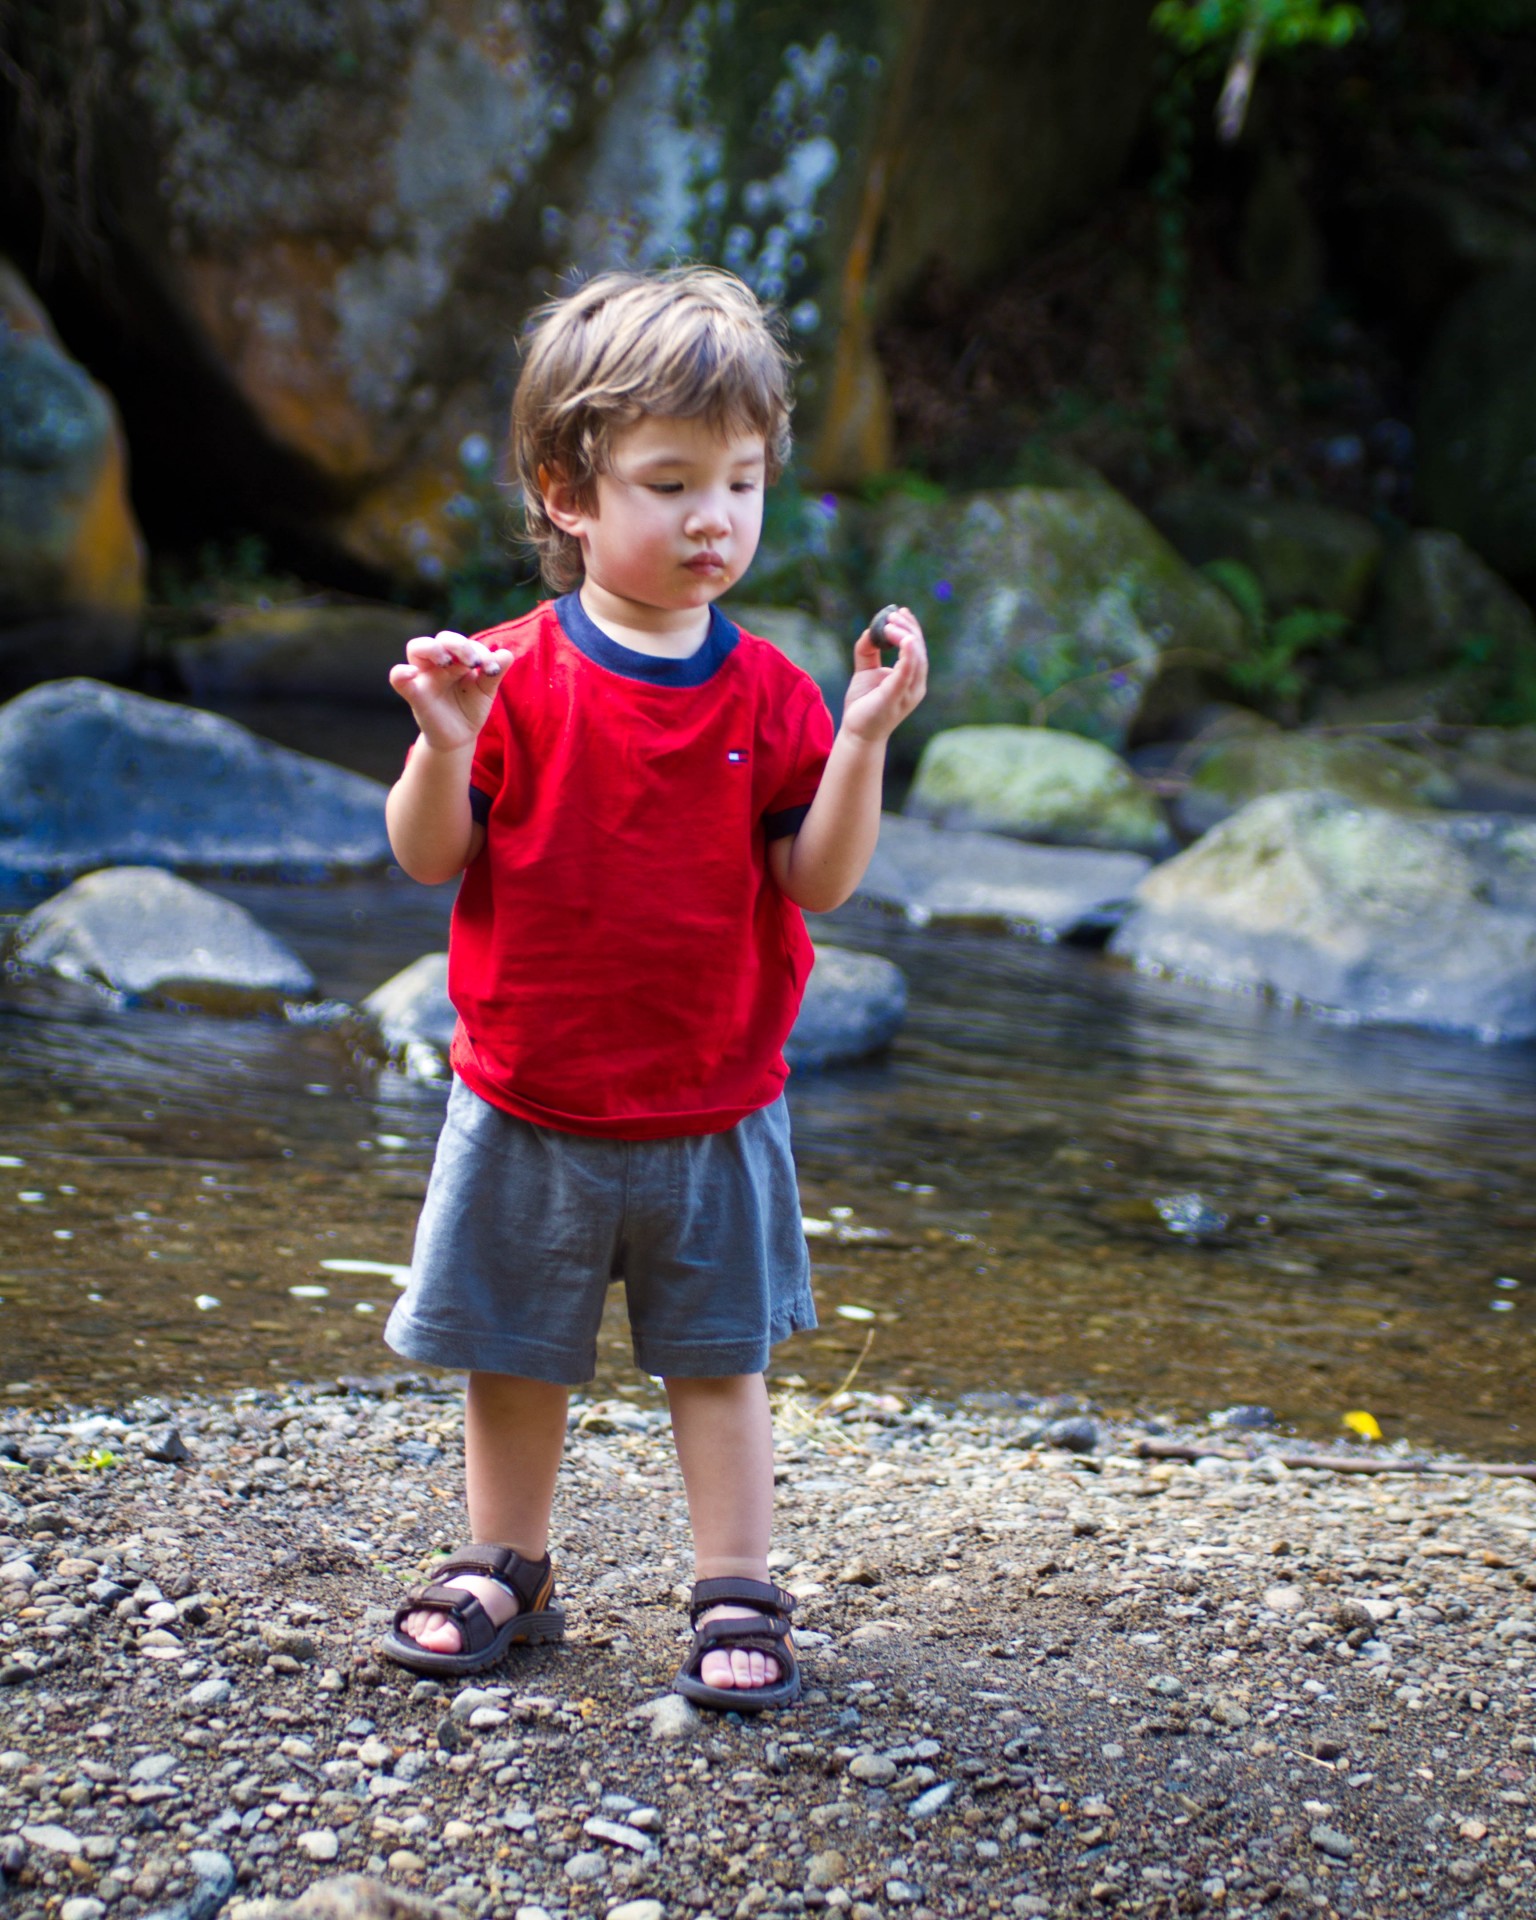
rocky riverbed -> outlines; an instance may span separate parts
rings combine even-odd
[[[851,1920],[992,1914],[1507,1915],[1536,1912],[1536,1483],[1410,1471],[1369,1478],[1282,1464],[1297,1448],[1269,1434],[1222,1435],[1229,1457],[1187,1464],[1140,1455],[1147,1434],[1058,1407],[1055,1419],[1002,1404],[943,1409],[876,1395],[780,1400],[777,1577],[797,1592],[806,1698],[778,1718],[698,1717],[667,1690],[680,1655],[687,1541],[683,1497],[659,1408],[619,1400],[575,1406],[553,1544],[570,1628],[564,1645],[519,1654],[468,1689],[442,1688],[376,1662],[370,1645],[402,1587],[460,1535],[460,1402],[437,1385],[395,1382],[138,1403],[115,1417],[62,1412],[1,1415],[0,1849],[7,1909],[22,1920],[210,1919],[350,1873],[423,1896],[461,1914],[677,1919],[823,1911]],[[340,1910],[368,1911],[354,1885]]]

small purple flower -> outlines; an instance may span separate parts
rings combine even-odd
[[[1116,670],[1109,678],[1109,686],[1116,689],[1124,687],[1129,683],[1129,677],[1123,670]]]
[[[949,602],[953,596],[953,587],[951,582],[947,580],[940,580],[935,582],[932,589],[934,597],[941,602]]]
[[[823,494],[818,503],[821,510],[828,519],[835,519],[839,509],[839,503],[836,495],[832,493]]]

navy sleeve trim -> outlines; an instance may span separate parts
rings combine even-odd
[[[469,789],[469,798],[472,817],[475,823],[484,826],[488,821],[492,803],[492,795],[472,785]]]
[[[809,803],[766,814],[762,819],[767,839],[771,841],[796,834],[811,810]]]

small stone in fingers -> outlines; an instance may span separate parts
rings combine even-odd
[[[877,647],[892,644],[885,639],[886,629],[890,618],[900,610],[896,603],[890,603],[878,611],[870,623],[870,635]]]

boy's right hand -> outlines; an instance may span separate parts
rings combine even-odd
[[[407,642],[406,661],[390,669],[390,684],[410,704],[424,742],[435,751],[452,751],[473,745],[488,715],[502,672],[514,658],[507,649],[492,649],[449,629],[430,637],[416,637]]]

